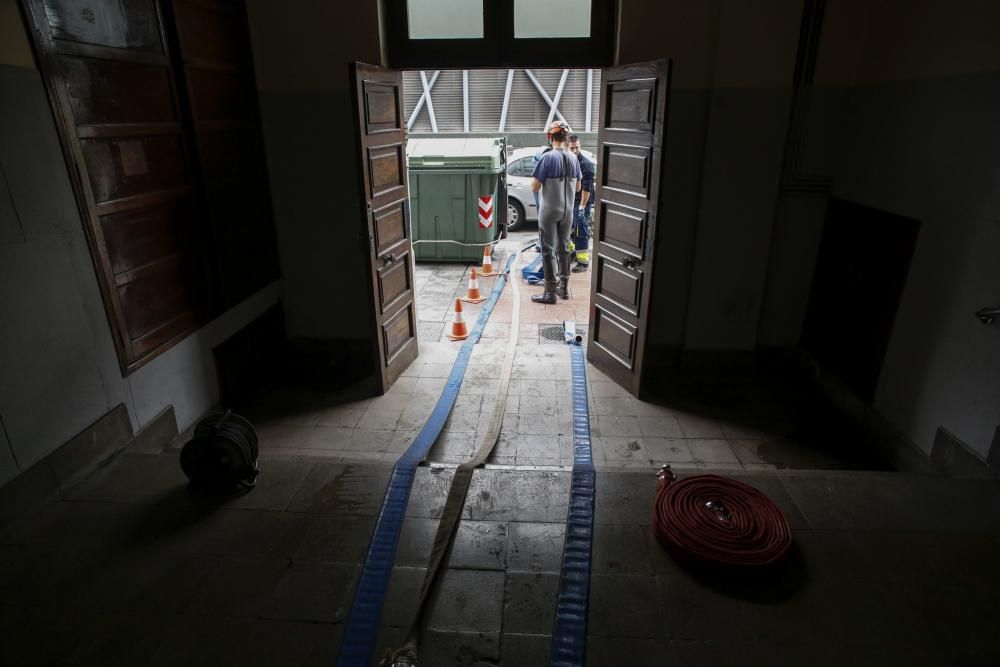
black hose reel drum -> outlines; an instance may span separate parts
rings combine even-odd
[[[257,463],[258,451],[258,439],[255,429],[247,419],[228,411],[207,416],[197,424],[192,439],[184,445],[180,458],[181,467],[194,487],[217,492],[248,491],[254,487],[259,470]]]

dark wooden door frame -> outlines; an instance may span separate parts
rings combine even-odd
[[[600,96],[598,162],[600,167],[595,184],[598,206],[592,243],[591,297],[588,332],[588,361],[632,394],[641,397],[646,393],[642,382],[652,289],[659,214],[671,65],[669,59],[603,68]],[[395,377],[386,378],[384,364],[386,343],[384,328],[379,321],[375,327],[378,332],[380,390],[385,390]],[[368,165],[362,162],[363,193],[370,238],[374,218],[367,193],[371,191]],[[372,245],[372,302],[375,315],[379,318],[377,269],[379,258]],[[615,100],[634,106],[611,124]],[[361,83],[353,68],[355,102],[364,98]],[[360,155],[366,150],[362,126],[358,135]],[[372,70],[401,77],[401,71],[368,67]],[[618,97],[611,100],[607,91],[616,86]],[[356,103],[360,119],[365,108]],[[400,119],[400,132],[405,142]]]
[[[588,332],[587,360],[634,395],[642,397],[644,393],[642,368],[645,358],[659,216],[670,77],[670,60],[660,60],[608,68],[602,72],[599,119],[597,202],[592,242],[591,297]]]
[[[214,314],[230,308],[279,277],[278,254],[269,177],[266,161],[249,26],[243,0],[165,0],[162,7],[167,33],[173,48],[171,52],[184,119],[189,153],[194,156],[193,165],[200,209],[203,213],[206,245],[211,244],[204,254],[216,286]],[[216,18],[215,31],[200,34],[192,28],[201,24],[191,20],[198,12]],[[195,80],[199,74],[220,77],[227,85],[199,86]],[[206,43],[216,44],[216,50],[208,54],[203,53]],[[220,137],[226,138],[221,144],[211,141]],[[211,110],[207,115],[202,109],[206,106]]]
[[[21,0],[21,5],[37,59],[40,65],[78,208],[84,221],[84,228],[123,376],[135,370],[185,338],[206,320],[208,311],[204,304],[195,304],[191,323],[148,351],[134,351],[130,337],[127,318],[117,294],[118,278],[112,268],[108,245],[101,227],[100,215],[110,215],[125,207],[124,199],[100,204],[93,193],[80,140],[110,137],[172,135],[180,137],[187,182],[167,191],[143,193],[149,205],[175,200],[193,200],[194,189],[191,180],[191,157],[183,141],[182,111],[179,105],[169,43],[165,33],[164,20],[159,0],[152,3],[161,52],[116,48],[69,40],[57,40],[51,33],[45,7],[41,0]],[[90,58],[165,68],[168,74],[174,121],[161,123],[77,125],[59,57]]]
[[[378,391],[383,394],[418,355],[417,318],[413,284],[413,265],[411,239],[402,80],[402,72],[354,62],[350,65],[351,87],[357,122],[357,153],[361,172],[360,197],[365,219],[364,242],[370,274],[369,286],[377,353],[375,367]]]

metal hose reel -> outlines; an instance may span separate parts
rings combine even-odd
[[[257,461],[258,453],[258,439],[255,429],[247,419],[228,411],[207,416],[197,424],[192,439],[185,444],[181,452],[180,463],[192,486],[201,489],[219,492],[248,491],[254,487],[259,470]]]

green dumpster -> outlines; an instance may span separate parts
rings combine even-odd
[[[500,194],[505,156],[504,138],[421,138],[410,140],[407,145],[412,232],[415,259],[419,261],[461,261],[478,262],[483,256],[483,246],[422,242],[450,240],[468,244],[485,244],[498,236],[497,230],[505,217],[499,214]],[[485,229],[480,222],[480,197],[492,197],[492,222]]]

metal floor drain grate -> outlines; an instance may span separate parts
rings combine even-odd
[[[539,343],[544,344],[564,344],[563,324],[538,324]],[[586,325],[576,324],[576,331],[586,339]]]
[[[444,322],[424,321],[419,321],[417,324],[418,341],[429,342],[439,342],[441,338],[445,324]]]

